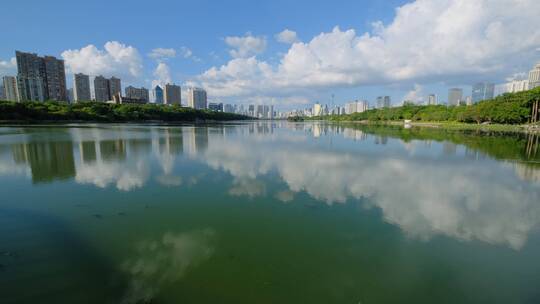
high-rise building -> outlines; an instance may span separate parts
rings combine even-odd
[[[17,70],[18,70],[17,77],[17,85],[19,92],[19,97],[21,101],[44,101],[48,99],[47,80],[45,64],[43,58],[34,53],[28,53],[16,51]]]
[[[164,102],[163,89],[158,85],[156,85],[152,91],[153,98],[153,102],[157,104],[163,104]]]
[[[4,87],[3,83],[1,84],[0,85],[0,100],[6,100],[6,98],[4,94]]]
[[[535,65],[535,66],[529,73],[529,89],[532,89],[540,86],[540,62]]]
[[[94,83],[95,101],[103,102],[112,100],[111,99],[110,92],[110,83],[108,79],[100,75],[101,76],[96,76],[94,79]]]
[[[164,103],[167,104],[174,104],[181,105],[181,87],[177,85],[173,84],[166,84],[164,88],[164,93],[163,91],[164,99]]]
[[[18,85],[16,77],[10,76],[4,76],[3,79],[3,85],[4,91],[3,96],[4,94],[4,99],[10,101],[21,101],[19,97]]]
[[[117,78],[113,76],[109,80],[109,98],[113,99],[112,98],[117,95],[121,95],[122,90],[121,85],[121,79]]]
[[[146,88],[142,87],[140,88],[136,88],[132,86],[128,86],[125,90],[125,94],[128,99],[132,99],[141,101],[142,102],[148,102],[149,100],[149,92]]]
[[[65,71],[64,65],[64,61],[56,58],[52,56],[46,56],[42,59],[44,60],[46,75],[47,99],[51,100],[62,101],[67,101],[67,93]]]
[[[380,108],[386,108],[390,107],[391,103],[391,99],[390,96],[380,96],[378,97],[377,98],[377,107]]]
[[[321,116],[322,114],[322,108],[321,104],[317,102],[317,103],[314,104],[312,112],[313,114],[313,116]]]
[[[429,94],[431,95],[428,95],[427,101],[427,105],[437,105],[438,103],[437,95],[433,94]]]
[[[525,80],[514,80],[509,82],[505,84],[504,91],[504,93],[514,93],[528,90],[529,88],[529,80],[527,79]]]
[[[208,109],[217,112],[223,112],[223,104],[221,103],[209,103],[208,105]]]
[[[190,88],[188,91],[188,107],[190,107],[196,109],[206,109],[207,107],[207,94],[205,90],[201,88]]]
[[[73,86],[74,100],[75,102],[84,101],[91,101],[90,84],[89,76],[81,73],[76,73],[78,74],[74,74],[74,81]]]
[[[487,83],[481,82],[482,83],[477,83],[473,85],[472,90],[472,102],[475,103],[480,102],[478,101],[493,99],[494,95],[494,93],[495,85],[491,83]]]
[[[345,105],[345,110],[343,114],[361,113],[362,112],[367,111],[369,106],[368,102],[365,100],[356,100],[351,102],[350,102]],[[383,101],[384,103],[384,99],[383,97]]]
[[[460,88],[450,88],[448,92],[448,105],[451,106],[458,106],[463,97],[463,90]]]

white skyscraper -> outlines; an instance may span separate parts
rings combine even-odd
[[[428,95],[427,101],[427,105],[436,105],[438,104],[437,95],[433,94],[429,94],[431,95]]]
[[[18,89],[17,78],[12,76],[4,76],[3,79],[4,95],[6,100],[11,101],[20,101]]]
[[[540,62],[535,65],[535,66],[529,73],[529,85],[528,89],[532,89],[540,86]]]
[[[201,88],[189,88],[188,93],[188,107],[190,107],[196,109],[206,109],[207,107],[207,94],[205,90]]]

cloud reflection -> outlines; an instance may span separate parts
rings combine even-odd
[[[150,303],[161,289],[182,279],[188,271],[211,257],[214,251],[214,244],[215,232],[211,229],[200,230],[182,233],[165,233],[162,237],[157,240],[147,240],[139,243],[133,257],[128,259],[122,263],[121,268],[129,277],[129,285],[122,302],[127,304],[136,303]]]

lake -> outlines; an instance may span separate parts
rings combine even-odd
[[[115,124],[51,126],[0,126],[0,303],[374,303],[540,303],[540,157],[539,136],[416,128],[261,121],[223,124],[174,126]]]

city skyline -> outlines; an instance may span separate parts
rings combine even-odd
[[[41,23],[32,21],[15,28],[4,37],[0,49],[0,76],[14,76],[16,68],[13,54],[14,49],[54,56],[65,61],[68,87],[73,87],[73,73],[84,73],[91,76],[118,77],[127,85],[153,89],[157,84],[176,83],[183,87],[203,87],[208,93],[209,102],[240,104],[269,104],[286,109],[298,108],[318,101],[330,105],[333,96],[342,103],[360,98],[374,102],[379,95],[389,95],[394,105],[404,100],[426,100],[428,95],[446,96],[448,88],[457,87],[469,92],[475,83],[484,82],[499,84],[512,79],[524,79],[531,66],[540,60],[540,35],[525,29],[540,26],[534,12],[540,9],[539,2],[528,0],[510,5],[503,1],[477,1],[473,3],[458,0],[439,3],[432,1],[398,1],[319,4],[308,9],[303,2],[294,3],[286,13],[279,9],[283,2],[266,3],[264,15],[257,6],[244,1],[233,1],[226,4],[212,2],[198,3],[168,3],[173,8],[177,6],[200,8],[194,16],[163,21],[162,14],[175,16],[174,10],[153,12],[135,6],[128,8],[133,18],[144,15],[148,19],[162,22],[147,22],[146,29],[137,24],[112,27],[111,20],[102,20],[91,26],[83,22],[79,12],[60,1],[53,1],[52,5],[36,4],[38,12],[53,15],[69,12],[68,17],[52,30],[34,39],[23,39],[25,33],[43,27]],[[229,13],[227,20],[236,15],[249,16],[245,21],[232,24],[216,13],[215,9]],[[302,9],[312,16],[325,16],[324,21],[311,21],[302,16],[297,20],[291,17]],[[6,9],[15,13],[6,16],[8,24],[24,6],[7,2]],[[85,18],[91,18],[98,13],[99,2],[85,6]],[[415,38],[418,27],[439,29],[440,33],[430,31]],[[419,55],[430,64],[417,65]],[[446,52],[434,53],[433,48],[446,47]],[[194,35],[186,35],[188,26],[195,29]],[[270,21],[264,26],[258,22],[261,18]],[[113,3],[113,8],[122,7],[122,3]],[[52,39],[54,43],[43,43],[44,39]],[[325,14],[331,8],[336,14]],[[459,28],[452,29],[452,24],[459,24]],[[414,45],[423,47],[419,53]],[[187,89],[182,99],[187,100]],[[280,13],[284,16],[275,20]]]

